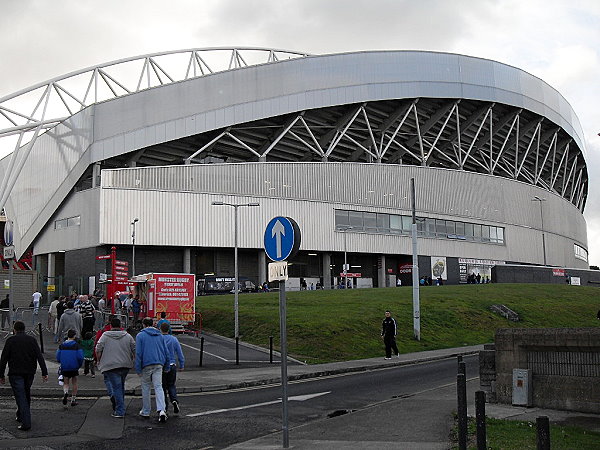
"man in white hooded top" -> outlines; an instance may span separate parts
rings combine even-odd
[[[104,332],[100,338],[96,346],[96,353],[98,361],[98,366],[105,379],[105,383],[110,385],[111,401],[113,404],[113,410],[112,417],[119,418],[124,418],[125,412],[124,390],[125,380],[128,374],[129,370],[133,367],[135,358],[135,341],[130,334],[121,329],[121,321],[117,318],[111,319],[111,330]]]

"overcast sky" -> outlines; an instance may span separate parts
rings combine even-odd
[[[541,78],[560,91],[577,113],[585,133],[590,188],[585,215],[587,221],[590,264],[600,265],[600,96],[600,1],[596,0],[446,0],[294,0],[173,0],[169,2],[152,0],[2,0],[0,12],[0,98],[20,89],[75,70],[122,58],[168,50],[221,46],[256,46],[295,50],[316,54],[348,51],[385,49],[446,51],[492,59],[518,67]]]

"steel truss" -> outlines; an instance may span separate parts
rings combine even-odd
[[[5,147],[4,140],[17,135],[16,143],[0,189],[0,210],[2,209],[31,150],[39,135],[61,123],[74,114],[93,104],[159,86],[223,71],[260,64],[276,62],[280,60],[308,56],[304,53],[275,49],[248,47],[226,48],[215,47],[190,49],[150,54],[123,59],[84,69],[64,75],[19,91],[10,95],[0,98],[0,148]]]
[[[562,196],[583,212],[587,196],[588,182],[587,168],[581,151],[567,132],[548,120],[532,112],[507,105],[460,99],[441,99],[418,98],[407,100],[384,101],[305,111],[292,115],[236,125],[209,135],[202,135],[148,148],[139,163],[153,165],[153,158],[170,154],[175,148],[190,152],[184,163],[223,161],[330,161],[334,162],[355,161],[379,163],[393,163],[457,169],[504,177],[534,185]],[[173,164],[179,163],[176,155],[171,153]]]

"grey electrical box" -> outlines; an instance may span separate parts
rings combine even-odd
[[[512,398],[512,405],[519,406],[532,406],[533,403],[532,398],[532,371],[529,369],[513,369]]]

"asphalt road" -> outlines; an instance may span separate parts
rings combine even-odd
[[[222,392],[182,395],[180,399],[182,410],[179,416],[171,415],[166,424],[160,424],[154,419],[144,419],[136,416],[142,400],[133,398],[129,405],[122,438],[118,442],[118,448],[135,449],[139,448],[220,449],[280,430],[282,425],[281,386],[269,386]],[[419,393],[455,383],[457,369],[456,358],[428,363],[384,369],[361,373],[342,375],[290,383],[289,388],[289,429],[305,424],[341,414],[363,411],[369,407],[397,398],[408,398]],[[107,440],[60,445],[65,449],[114,449],[116,442]],[[465,358],[468,376],[476,376],[477,357]],[[47,413],[51,415],[57,409],[54,405]],[[373,408],[373,413],[381,414],[381,409]]]

